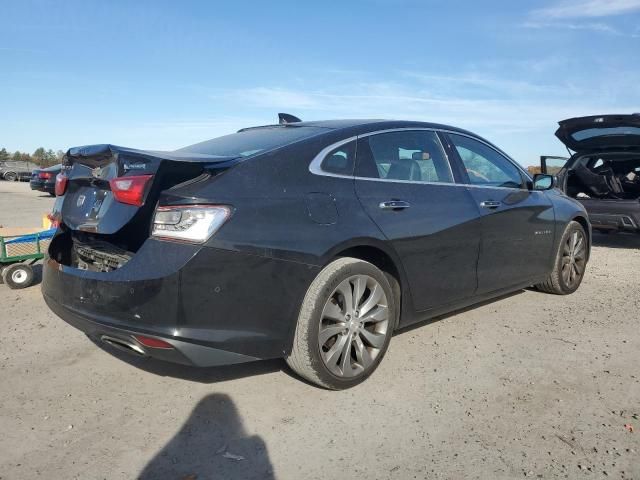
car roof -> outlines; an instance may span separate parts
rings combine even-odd
[[[362,132],[384,129],[405,128],[427,128],[457,132],[479,137],[479,136],[466,130],[448,125],[436,123],[419,121],[380,119],[336,119],[332,120],[304,121],[285,124],[277,124],[243,128],[239,131],[262,128],[283,127],[308,127],[323,128],[333,130],[356,129]]]

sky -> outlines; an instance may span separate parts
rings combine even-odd
[[[567,152],[554,135],[558,120],[591,114],[640,112],[640,0],[439,1],[431,0],[254,1],[184,1],[0,0],[0,148],[33,152],[38,146],[63,150],[78,145],[109,143],[131,147],[170,150],[251,126],[274,123],[278,112],[289,112],[305,120],[345,118],[386,118],[437,122],[469,129],[492,141],[525,166],[537,164],[539,155],[563,155]]]

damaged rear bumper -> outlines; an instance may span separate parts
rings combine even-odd
[[[42,287],[43,295],[49,307],[64,320],[93,338],[130,352],[173,362],[198,366],[214,366],[287,356],[290,350],[299,307],[308,286],[318,271],[318,267],[229,250],[149,239],[125,266],[110,272],[93,272],[63,265],[50,258],[45,259]],[[149,348],[135,339],[137,334],[159,339],[169,344],[174,348]]]
[[[233,364],[259,360],[258,358],[201,345],[146,331],[142,332],[134,327],[121,325],[115,326],[88,319],[87,312],[77,312],[63,306],[45,293],[44,298],[49,308],[61,318],[74,327],[80,330],[96,342],[101,342],[118,349],[134,355],[150,357],[160,360],[181,364],[203,367]],[[142,334],[157,338],[171,345],[173,348],[155,348],[144,345],[135,336]]]

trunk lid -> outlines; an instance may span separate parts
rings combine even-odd
[[[196,177],[207,171],[221,171],[236,163],[236,158],[193,153],[149,151],[133,149],[104,144],[72,148],[66,153],[63,165],[63,172],[68,178],[68,182],[60,210],[62,221],[69,229],[99,234],[112,235],[127,227],[137,224],[141,232],[149,228],[149,222],[159,195],[161,191]],[[115,179],[147,175],[151,176],[145,187],[142,205],[130,205],[117,200],[112,191],[110,181]]]
[[[559,127],[555,134],[559,140],[565,144],[568,148],[576,152],[595,149],[604,150],[635,148],[640,147],[640,114],[624,114],[620,115],[604,115],[581,117],[564,120],[559,122]]]

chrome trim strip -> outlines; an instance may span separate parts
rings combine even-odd
[[[455,182],[450,160],[444,147],[438,135],[436,135],[447,161],[453,182],[429,182],[362,177],[358,177],[354,175],[345,175],[326,172],[321,169],[321,164],[327,154],[336,148],[352,141],[357,141],[358,139],[379,134],[403,131],[430,131],[437,134],[439,132],[458,135],[473,139],[497,152],[524,174],[526,179],[532,182],[532,179],[526,170],[502,150],[475,136],[461,132],[451,130],[420,127],[407,127],[403,128],[386,129],[370,132],[344,139],[328,146],[323,149],[314,157],[309,166],[309,170],[312,174],[337,178],[354,179],[372,181],[399,183],[407,183],[441,185],[447,185],[460,186],[474,188],[493,188],[511,190],[538,191],[525,188],[517,188],[464,184]]]

